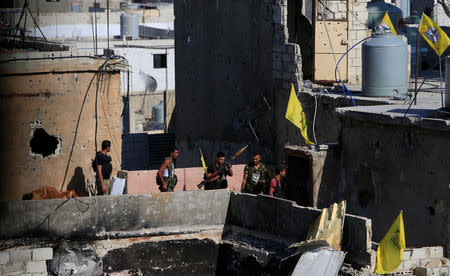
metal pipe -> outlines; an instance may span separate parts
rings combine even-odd
[[[443,91],[442,82],[442,69],[441,62],[442,64],[441,59],[441,52],[440,48],[438,48],[439,50],[439,63],[440,79],[440,84],[441,100],[442,108],[446,107],[444,105]]]
[[[107,57],[111,56],[110,55],[109,38],[109,0],[107,0]]]
[[[414,105],[418,104],[417,103],[417,95],[418,91],[417,87],[418,77],[418,68],[419,50],[419,29],[418,27],[417,34],[416,52],[416,56],[415,73],[415,88]]]
[[[167,133],[167,90],[165,90],[164,93],[164,111],[163,109],[164,113],[164,133]]]
[[[94,3],[94,10],[95,24],[94,22],[95,26],[95,55],[97,55],[98,46],[97,42],[98,44],[97,37],[97,1],[95,0]]]

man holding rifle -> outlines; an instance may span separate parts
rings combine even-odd
[[[218,152],[216,158],[215,164],[210,164],[207,168],[207,172],[206,179],[204,185],[206,190],[220,189],[224,189],[228,187],[228,182],[227,184],[226,176],[233,176],[233,173],[230,162],[225,163],[225,154],[222,152]]]

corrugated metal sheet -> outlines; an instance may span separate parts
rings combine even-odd
[[[163,159],[168,156],[171,148],[175,146],[175,134],[171,133],[161,134],[133,133],[135,134],[128,134],[122,135],[122,169],[127,170],[143,170],[158,169]]]
[[[338,275],[338,273],[345,257],[346,253],[341,251],[336,251],[329,248],[324,247],[311,251],[303,253],[298,262],[296,266],[292,275],[295,276],[333,276]]]
[[[173,39],[174,37],[174,31],[169,29],[163,29],[151,27],[147,26],[139,25],[139,36],[144,38],[163,39]]]
[[[171,133],[165,133],[163,134],[155,134],[149,135],[149,155],[150,153],[149,161],[150,169],[158,169],[161,164],[163,159],[168,156],[170,151],[175,145],[175,134]]]

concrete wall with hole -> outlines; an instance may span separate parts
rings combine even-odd
[[[80,193],[86,192],[85,187],[87,181],[94,182],[95,178],[91,166],[91,161],[95,154],[95,107],[96,85],[95,79],[89,89],[77,129],[78,118],[88,86],[103,60],[83,59],[57,60],[19,61],[12,63],[3,63],[0,67],[2,88],[0,92],[0,123],[2,130],[1,141],[3,145],[1,156],[0,172],[3,178],[0,188],[0,201],[19,200],[25,194],[46,185],[59,189],[75,189]],[[115,171],[120,170],[121,152],[121,120],[120,71],[112,71],[103,75],[103,81],[99,88],[97,107],[98,119],[97,147],[100,148],[102,140],[107,139],[113,142],[111,154]],[[75,131],[77,135],[72,154],[69,162]],[[67,174],[64,173],[68,164]]]

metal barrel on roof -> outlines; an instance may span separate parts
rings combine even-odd
[[[134,40],[139,38],[139,19],[137,14],[133,13],[122,13],[120,17],[120,35],[123,37],[131,36]]]
[[[362,91],[364,96],[375,97],[393,97],[402,98],[406,97],[408,90],[408,56],[407,43],[400,38],[391,33],[376,33],[362,45]]]

